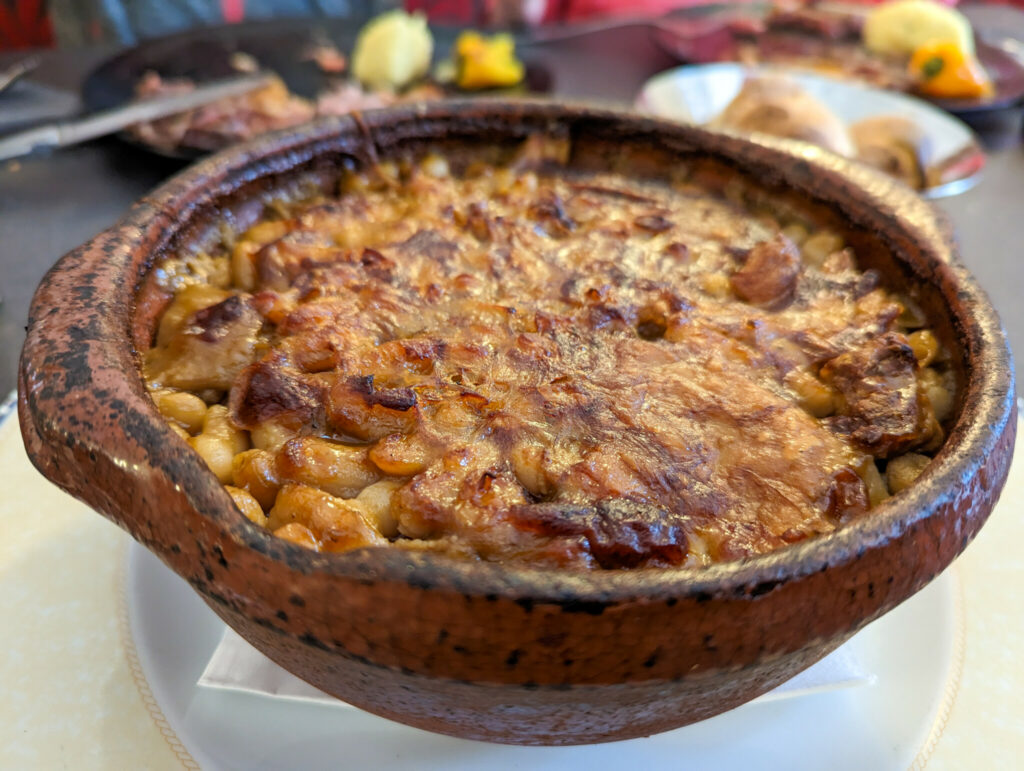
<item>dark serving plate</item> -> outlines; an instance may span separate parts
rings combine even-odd
[[[703,7],[697,12],[673,13],[653,21],[651,26],[653,39],[666,53],[682,62],[695,64],[734,60],[739,39],[748,39],[769,7],[756,3],[749,7],[739,6],[733,3],[714,3]],[[938,99],[914,94],[971,123],[973,118],[983,114],[1009,110],[1017,111],[1024,103],[1024,63],[1003,48],[977,37],[975,42],[978,59],[992,77],[996,92],[992,97],[983,99]],[[768,33],[783,38],[799,38],[828,44],[825,39],[806,34],[784,31]]]
[[[154,71],[164,78],[186,78],[201,83],[238,74],[231,60],[238,52],[253,57],[263,68],[280,76],[293,94],[310,99],[343,81],[345,77],[324,72],[307,54],[317,44],[330,44],[350,57],[359,32],[369,17],[354,15],[345,18],[264,20],[232,25],[200,28],[148,41],[117,54],[97,66],[84,80],[81,92],[83,107],[88,112],[116,107],[133,99],[136,84],[147,71]],[[515,89],[486,92],[490,95],[520,92],[543,94],[552,91],[553,79],[549,70],[537,63],[526,60],[526,81]],[[184,145],[171,149],[146,144],[126,132],[119,138],[160,155],[191,161],[208,153],[209,149]],[[446,58],[461,30],[453,27],[432,27],[435,61]]]

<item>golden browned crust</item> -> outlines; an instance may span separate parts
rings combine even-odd
[[[167,279],[147,289],[140,312],[152,316],[154,303],[174,293],[146,359],[147,377],[158,394],[181,389],[230,407],[230,431],[215,414],[210,430],[178,425],[213,468],[224,468],[209,437],[232,446],[226,481],[248,517],[299,543],[331,551],[382,544],[453,552],[486,559],[607,568],[699,564],[760,553],[833,529],[889,494],[875,459],[936,447],[943,437],[932,404],[948,386],[933,335],[907,339],[904,308],[871,271],[860,271],[841,237],[790,217],[781,223],[752,186],[712,163],[696,163],[671,183],[634,181],[615,174],[571,171],[549,161],[566,158],[565,148],[533,141],[506,166],[476,164],[454,175],[438,155],[348,174],[338,196],[286,204],[216,254],[175,256],[160,267]],[[203,269],[182,270],[188,259]]]

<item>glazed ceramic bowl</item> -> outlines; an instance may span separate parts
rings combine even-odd
[[[318,123],[225,152],[190,168],[138,203],[120,223],[62,259],[45,278],[34,299],[19,375],[21,425],[29,455],[43,474],[123,527],[189,583],[224,621],[276,662],[317,687],[368,711],[418,727],[474,739],[529,744],[587,743],[642,736],[694,722],[735,707],[792,677],[920,589],[948,565],[977,534],[998,497],[1009,467],[1015,431],[1013,370],[1003,330],[988,300],[957,259],[951,236],[930,206],[889,178],[816,150],[779,141],[754,141],[620,113],[554,104],[473,102],[412,106]],[[407,146],[442,141],[451,146],[510,141],[538,131],[568,132],[577,154],[591,162],[656,168],[693,153],[715,156],[769,184],[837,213],[864,258],[881,265],[890,284],[914,287],[953,352],[962,387],[946,445],[916,484],[847,528],[767,555],[703,569],[575,572],[518,568],[388,548],[321,555],[279,539],[246,521],[203,461],[174,434],[147,398],[132,341],[135,290],[150,264],[170,247],[207,238],[221,220],[243,228],[261,213],[255,198],[296,183],[330,184],[346,157],[368,162]]]

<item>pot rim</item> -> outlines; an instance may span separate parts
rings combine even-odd
[[[561,603],[656,601],[669,599],[756,596],[808,575],[851,561],[895,538],[957,496],[995,448],[1015,414],[1013,360],[1000,321],[987,296],[960,261],[949,227],[940,213],[911,190],[879,172],[802,143],[762,136],[747,138],[586,104],[523,100],[504,102],[484,99],[406,105],[313,122],[301,128],[265,135],[207,158],[176,175],[135,204],[122,219],[91,242],[61,259],[48,273],[35,296],[18,378],[22,417],[50,444],[74,437],[86,450],[117,458],[120,447],[101,431],[86,435],[47,410],[31,384],[39,353],[34,350],[32,329],[50,308],[43,303],[44,288],[61,272],[107,271],[121,279],[118,300],[129,302],[129,313],[106,312],[101,333],[91,342],[104,357],[124,367],[136,409],[150,420],[148,428],[165,443],[179,442],[146,394],[130,335],[137,281],[193,215],[257,179],[287,173],[323,154],[363,152],[375,157],[382,137],[398,141],[435,137],[424,131],[460,127],[465,135],[519,125],[590,124],[669,141],[669,146],[705,148],[740,166],[769,169],[784,183],[822,202],[836,204],[843,195],[853,198],[839,210],[853,224],[876,229],[893,250],[919,251],[952,315],[965,355],[967,378],[960,413],[936,459],[912,487],[835,532],[754,557],[697,568],[665,568],[612,571],[521,567],[383,547],[333,554],[314,552],[279,538],[244,518],[197,454],[157,470],[184,485],[197,485],[200,494],[190,497],[198,512],[242,547],[255,550],[301,574],[324,573],[347,578],[405,582],[421,587]],[[74,298],[56,312],[65,318],[108,302],[109,298]],[[115,264],[102,249],[88,250],[104,236],[118,248],[124,264]],[[124,275],[141,249],[149,251],[143,270],[128,281]],[[88,398],[103,399],[91,390]]]

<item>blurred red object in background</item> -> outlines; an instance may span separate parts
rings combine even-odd
[[[481,26],[519,24],[534,25],[555,22],[573,22],[597,18],[658,16],[674,10],[705,5],[720,5],[723,0],[406,0],[405,6],[409,11],[422,10],[432,21],[444,23]],[[841,0],[854,4],[875,5],[887,0]],[[776,5],[797,7],[805,4],[799,0],[790,3],[783,0]],[[1024,6],[1024,0],[993,0],[1013,5]],[[733,0],[734,5],[740,6],[759,0]],[[959,0],[936,0],[948,5],[956,5]]]
[[[51,46],[53,42],[52,28],[44,0],[0,0],[0,50],[4,50]]]
[[[656,16],[681,8],[713,4],[716,0],[642,0],[635,2],[620,0],[566,0],[560,4],[565,7],[558,21],[576,21],[595,18],[618,16]],[[744,4],[741,0],[736,5]]]
[[[544,23],[578,21],[588,19],[628,16],[632,17],[657,16],[676,9],[721,2],[718,0],[407,0],[404,5],[408,11],[423,11],[432,21],[453,24],[487,26],[502,26],[510,24],[524,24],[535,25]],[[737,4],[742,4],[744,0],[737,0]]]

